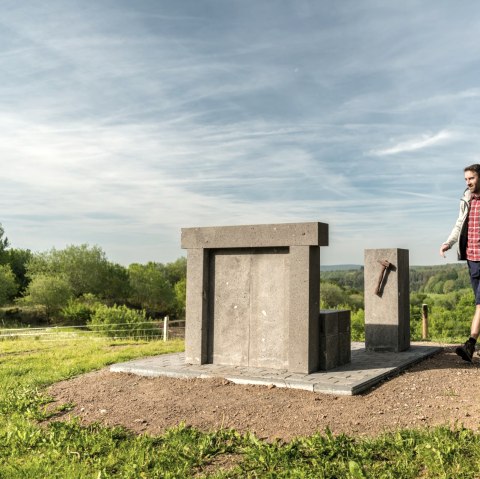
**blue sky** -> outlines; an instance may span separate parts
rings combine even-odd
[[[1,1],[0,32],[0,219],[13,246],[38,251],[84,243],[102,246],[110,260],[127,265],[133,262],[172,261],[185,253],[180,247],[181,227],[318,221],[330,224],[330,246],[321,250],[323,264],[362,263],[365,248],[409,248],[411,265],[455,262],[454,252],[442,261],[437,252],[453,226],[464,186],[463,167],[480,161],[480,47],[480,3],[445,1],[183,0]]]

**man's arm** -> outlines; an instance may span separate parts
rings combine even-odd
[[[442,257],[445,257],[445,252],[451,248],[459,239],[463,224],[466,219],[468,212],[466,209],[466,203],[463,201],[461,201],[460,204],[459,214],[455,224],[449,236],[445,242],[441,246],[439,252]]]

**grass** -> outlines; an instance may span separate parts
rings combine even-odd
[[[31,340],[0,340],[0,478],[168,478],[335,478],[480,478],[480,435],[463,428],[438,427],[433,429],[405,430],[369,439],[333,435],[328,430],[309,437],[301,437],[288,443],[278,442],[269,443],[258,439],[252,434],[240,434],[231,430],[201,432],[181,424],[160,436],[136,435],[122,428],[108,428],[96,424],[86,427],[75,420],[45,424],[38,421],[49,416],[44,406],[50,401],[43,391],[47,385],[109,364],[142,356],[182,350],[182,341],[162,342],[143,342],[98,340],[56,343]]]

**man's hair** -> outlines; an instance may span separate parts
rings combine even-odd
[[[480,175],[480,164],[474,164],[469,166],[468,166],[464,168],[464,172],[471,171],[476,172],[479,177]]]

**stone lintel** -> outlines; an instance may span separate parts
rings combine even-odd
[[[202,248],[207,249],[230,248],[269,247],[310,246],[328,246],[328,224],[316,222],[307,222],[303,223],[271,224],[233,226],[182,228],[181,239],[181,245],[183,249],[193,249]]]

